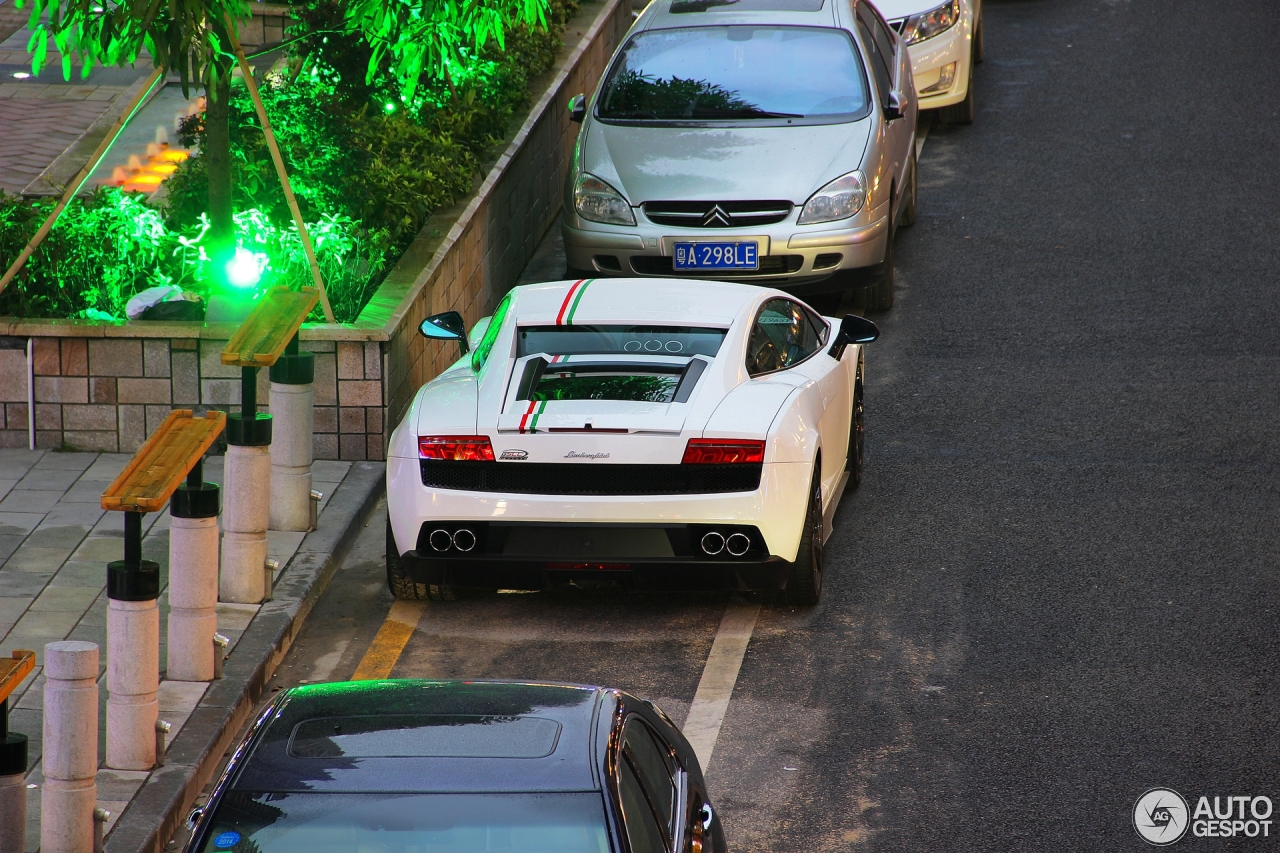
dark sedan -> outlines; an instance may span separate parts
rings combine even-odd
[[[191,816],[195,826],[186,851],[255,853],[723,853],[724,836],[693,750],[669,718],[651,703],[614,689],[556,684],[407,680],[313,684],[285,691],[263,713],[233,757],[206,806]]]

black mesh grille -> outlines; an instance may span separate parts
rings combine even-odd
[[[759,268],[755,270],[741,269],[722,269],[697,271],[685,270],[675,271],[671,256],[633,255],[630,259],[631,266],[638,275],[666,275],[722,277],[762,276],[777,275],[797,272],[803,265],[804,257],[800,255],[763,256],[759,257]]]
[[[643,207],[646,217],[655,224],[696,228],[738,228],[772,224],[783,221],[792,211],[792,202],[785,200],[772,201],[699,202],[668,201],[646,202]]]
[[[597,464],[527,463],[421,460],[422,479],[425,486],[438,489],[521,494],[586,495],[649,495],[721,493],[753,491],[758,488],[762,470],[762,464],[700,465]]]

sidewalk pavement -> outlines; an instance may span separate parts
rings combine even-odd
[[[39,843],[40,783],[44,644],[69,638],[97,643],[101,651],[99,757],[105,759],[106,563],[123,557],[123,513],[102,511],[99,503],[101,494],[131,457],[126,454],[70,453],[0,449],[0,635],[0,654],[8,655],[15,648],[35,650],[38,666],[10,698],[10,730],[27,734],[30,740],[27,851],[35,851]],[[161,673],[166,661],[169,514],[165,511],[144,515],[143,555],[161,566]],[[162,681],[159,693],[160,718],[172,722],[171,744],[210,685],[204,683]],[[104,770],[98,772],[98,801],[112,813],[109,830],[152,772]],[[218,631],[230,638],[232,652],[260,605],[218,604]],[[313,463],[314,488],[323,493],[321,511],[352,468],[350,462],[320,461]],[[273,531],[268,534],[270,556],[279,561],[282,573],[307,534]],[[221,484],[224,457],[212,456],[205,461],[205,480]]]
[[[32,64],[26,49],[31,35],[27,25],[30,8],[16,9],[12,0],[0,0],[0,129],[0,189],[11,194],[23,193],[42,195],[61,194],[63,184],[80,169],[124,104],[125,93],[149,74],[153,66],[150,57],[143,52],[133,68],[96,68],[87,80],[81,78],[79,65],[73,66],[70,80],[62,79],[61,56],[51,44],[46,66],[38,77],[17,78],[14,74],[29,74]],[[53,166],[61,157],[64,162]]]

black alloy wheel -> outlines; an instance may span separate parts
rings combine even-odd
[[[863,477],[865,437],[863,363],[860,353],[853,395],[853,402],[846,467],[849,476],[847,487],[851,490],[855,490],[859,487]]]
[[[820,479],[821,463],[819,459],[815,466],[808,509],[805,519],[802,537],[795,561],[791,563],[784,598],[787,603],[802,606],[813,606],[819,602],[823,587],[824,553],[823,535],[824,525]]]

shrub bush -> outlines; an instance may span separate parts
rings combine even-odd
[[[451,70],[447,80],[424,80],[409,105],[398,97],[399,87],[385,68],[367,80],[368,48],[357,36],[341,33],[342,7],[330,0],[310,0],[295,8],[306,36],[294,45],[296,78],[271,74],[260,89],[318,257],[338,322],[353,322],[384,276],[433,213],[470,192],[484,160],[505,133],[514,113],[529,101],[528,81],[552,68],[567,21],[577,7],[575,0],[552,0],[547,28],[513,27],[505,36],[505,51],[492,41],[465,67]],[[0,296],[0,314],[33,317],[89,317],[123,319],[125,302],[137,291],[158,284],[174,283],[207,294],[210,276],[202,246],[207,190],[204,161],[197,151],[166,181],[163,208],[152,207],[141,195],[101,188],[88,199],[75,199],[17,279]],[[269,264],[262,283],[303,286],[312,280],[251,101],[243,86],[233,89],[231,129],[238,244],[265,256]],[[0,194],[0,266],[7,266],[51,209],[53,200],[26,201]],[[182,127],[183,144],[199,146],[203,131],[198,115]]]

